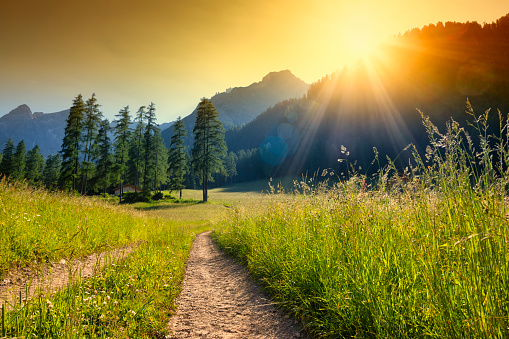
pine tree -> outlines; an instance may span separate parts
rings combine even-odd
[[[38,145],[31,149],[31,150],[27,152],[26,165],[26,170],[25,177],[29,183],[34,184],[39,184],[42,180],[43,170],[45,162],[44,156],[41,154],[40,149]]]
[[[220,171],[224,169],[222,160],[225,156],[227,150],[224,138],[225,131],[220,121],[218,120],[219,114],[211,101],[207,99],[203,98],[197,108],[197,116],[195,125],[193,132],[195,136],[192,154],[192,165],[196,173],[200,178],[202,183],[203,197],[203,201],[207,202],[208,186],[208,181],[212,179],[212,174]]]
[[[45,165],[43,170],[42,179],[44,184],[47,189],[53,189],[57,187],[59,180],[60,173],[61,169],[62,159],[59,153],[55,155],[50,155],[47,157]]]
[[[170,189],[179,190],[180,194],[180,199],[182,199],[182,190],[184,187],[184,177],[187,172],[187,155],[184,141],[187,135],[187,132],[184,121],[179,116],[173,127],[173,134],[170,140],[169,159],[169,164],[168,173],[170,177]]]
[[[14,144],[13,139],[9,138],[4,147],[2,154],[2,159],[0,163],[0,176],[10,177],[12,170],[12,159],[14,151]]]
[[[97,147],[96,143],[98,130],[99,125],[101,121],[102,114],[99,110],[99,106],[94,92],[91,98],[86,101],[84,113],[83,131],[82,138],[83,149],[82,176],[82,181],[81,190],[82,194],[86,194],[87,190],[88,180],[94,170],[94,162],[97,151]]]
[[[131,120],[129,113],[129,106],[126,106],[117,114],[118,120],[115,120],[114,135],[114,147],[115,169],[115,181],[120,183],[120,202],[122,202],[123,194],[123,188],[127,167],[127,163],[129,159],[129,142],[131,138],[131,133],[129,127]]]
[[[113,157],[110,151],[111,149],[111,143],[109,135],[110,129],[110,125],[108,119],[101,120],[100,126],[97,137],[97,144],[98,150],[97,157],[95,181],[95,187],[100,191],[106,193],[107,189],[111,184],[112,171],[113,163]]]
[[[61,172],[59,178],[59,187],[62,189],[72,189],[73,191],[77,190],[77,180],[79,172],[79,155],[81,135],[83,128],[84,111],[85,109],[81,93],[74,100],[67,119],[67,124],[65,129],[62,147],[60,152],[62,156]]]
[[[144,159],[143,187],[144,194],[150,193],[150,185],[151,185],[153,176],[156,174],[155,169],[156,169],[154,159],[156,152],[156,147],[154,135],[157,128],[156,122],[155,109],[155,104],[151,103],[148,107],[144,117],[146,124],[144,134],[144,150],[145,154]]]
[[[236,165],[238,160],[238,156],[233,152],[229,152],[226,158],[225,159],[226,175],[230,180],[230,184],[234,183],[233,182],[233,178],[237,176],[237,170]]]
[[[25,171],[26,147],[23,139],[18,144],[12,158],[11,167],[11,174],[10,178],[15,181],[23,180],[25,175]]]
[[[156,126],[153,137],[153,148],[154,152],[152,158],[154,163],[153,186],[153,190],[159,191],[162,184],[167,182],[168,175],[167,174],[168,150],[165,145],[161,133],[160,129]]]
[[[128,174],[128,178],[132,183],[133,181],[136,188],[140,187],[140,178],[142,174],[144,154],[144,134],[145,126],[144,122],[145,116],[145,106],[141,106],[136,114],[135,121],[137,124],[132,137],[129,151]]]

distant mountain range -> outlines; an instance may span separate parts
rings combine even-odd
[[[0,149],[2,149],[9,138],[13,139],[15,145],[23,139],[28,150],[32,149],[35,145],[39,145],[42,154],[46,156],[50,154],[55,154],[60,151],[68,114],[69,114],[69,109],[54,113],[32,112],[28,106],[23,104],[19,106],[0,118]]]
[[[444,22],[413,29],[383,46],[372,56],[312,84],[304,98],[286,100],[267,110],[242,128],[227,131],[225,138],[230,151],[238,152],[239,160],[237,165],[238,181],[307,173],[311,174],[326,167],[340,173],[347,171],[345,158],[361,167],[360,173],[372,173],[378,169],[378,163],[372,164],[375,157],[374,146],[379,153],[380,165],[386,164],[386,155],[395,160],[401,172],[408,165],[412,155],[410,151],[402,152],[408,144],[413,143],[423,157],[429,139],[417,108],[430,117],[432,122],[439,127],[443,134],[446,130],[446,121],[452,118],[469,132],[475,145],[480,141],[475,130],[467,124],[475,119],[465,113],[467,97],[478,116],[492,108],[488,118],[488,133],[498,133],[499,126],[497,108],[505,119],[509,111],[509,14],[490,24]]]
[[[261,81],[246,87],[236,87],[215,95],[212,99],[221,115],[220,118],[226,128],[242,125],[252,120],[260,113],[281,100],[304,95],[309,85],[296,77],[289,71],[271,72]],[[54,113],[45,113],[39,112],[33,113],[27,105],[21,105],[0,118],[0,151],[10,137],[16,144],[23,139],[28,150],[38,144],[43,155],[55,154],[60,151],[69,109]],[[167,146],[172,133],[171,123],[165,123],[160,125]],[[184,119],[192,141],[192,129],[196,115],[196,110]]]
[[[236,87],[215,95],[211,99],[220,115],[219,118],[226,130],[236,127],[242,126],[256,118],[257,116],[270,107],[281,101],[292,98],[298,98],[304,96],[310,86],[287,70],[277,72],[272,72],[267,75],[259,82],[254,83],[246,87]],[[193,140],[192,130],[196,119],[196,108],[191,114],[183,118],[188,134],[186,144],[191,148]],[[168,148],[170,144],[170,139],[173,134],[172,127],[162,131],[162,135]]]

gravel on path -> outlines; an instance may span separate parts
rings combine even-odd
[[[211,231],[197,235],[187,263],[187,270],[178,301],[177,314],[170,319],[169,328],[170,334],[166,339],[189,338],[307,338],[301,326],[290,317],[275,307],[274,302],[267,298],[259,287],[253,283],[247,270],[217,248],[210,236]]]

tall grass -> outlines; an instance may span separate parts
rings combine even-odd
[[[185,262],[195,235],[200,229],[192,230],[161,224],[157,231],[152,233],[148,242],[139,247],[125,261],[113,263],[89,279],[80,281],[53,295],[39,297],[26,301],[22,300],[11,306],[12,310],[7,315],[4,328],[8,336],[47,338],[164,338],[167,333],[167,320],[175,309],[175,300],[180,290],[180,285],[185,272]]]
[[[236,210],[215,234],[220,246],[241,258],[282,306],[300,318],[308,329],[318,337],[358,337],[403,338],[413,337],[466,338],[509,337],[509,221],[507,194],[509,149],[507,145],[507,121],[501,117],[500,135],[487,136],[487,112],[478,118],[468,106],[468,111],[474,118],[473,124],[479,135],[479,150],[475,149],[469,135],[454,121],[448,124],[446,133],[442,133],[423,115],[431,143],[423,160],[414,149],[414,162],[406,171],[410,181],[406,184],[398,176],[390,177],[396,167],[392,165],[381,170],[372,187],[365,187],[366,178],[356,175],[331,187],[311,181],[301,181],[295,194],[283,199],[276,194],[266,197],[272,200],[265,211],[257,214]]]
[[[135,250],[124,260],[109,258],[111,265],[107,265],[90,278],[76,281],[57,293],[50,295],[38,294],[30,300],[22,299],[23,292],[13,298],[16,302],[9,304],[0,301],[0,307],[4,307],[4,312],[0,325],[0,336],[14,337],[61,338],[105,338],[109,337],[162,338],[167,334],[167,322],[175,307],[175,303],[185,271],[185,263],[196,233],[206,230],[211,226],[200,220],[199,226],[192,225],[193,219],[167,220],[131,209],[107,204],[99,200],[60,193],[52,193],[18,184],[0,182],[0,252],[0,268],[4,271],[17,266],[57,259],[63,257],[74,257],[131,243],[137,243]],[[38,289],[27,282],[27,289]]]
[[[77,257],[113,247],[117,247],[130,243],[147,240],[149,228],[157,221],[131,209],[105,204],[98,200],[62,193],[56,193],[30,187],[22,183],[10,183],[6,181],[0,181],[0,277],[10,268],[59,259],[63,257]]]

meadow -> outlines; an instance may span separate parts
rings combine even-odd
[[[35,272],[43,270],[48,263],[57,262],[63,258],[67,260],[128,245],[134,245],[135,249],[126,259],[119,261],[113,257],[108,258],[109,265],[88,279],[79,279],[59,292],[39,295],[30,300],[25,300],[25,293],[13,296],[14,303],[0,302],[2,313],[0,328],[0,337],[80,338],[93,337],[103,338],[122,337],[151,338],[164,336],[168,332],[167,321],[175,309],[175,303],[185,271],[185,263],[196,234],[216,227],[218,221],[225,217],[231,206],[249,205],[256,209],[264,204],[265,199],[261,192],[268,188],[267,182],[244,183],[228,187],[209,190],[212,200],[204,204],[199,201],[201,190],[183,190],[184,201],[143,203],[119,205],[117,199],[79,196],[31,187],[24,183],[12,183],[2,179],[0,183],[0,279],[12,270],[27,269]],[[26,288],[34,290],[29,281]]]
[[[149,211],[151,207],[147,204],[138,204],[137,208],[113,204],[103,199],[83,197],[31,188],[24,184],[0,181],[0,274],[4,275],[10,270],[25,268],[36,271],[41,270],[48,262],[76,258],[93,253],[121,247],[127,244],[135,245],[135,249],[127,259],[119,262],[114,258],[109,259],[111,264],[89,279],[79,280],[60,291],[50,295],[44,294],[29,300],[15,296],[13,305],[2,302],[1,337],[12,337],[19,336],[49,338],[114,337],[127,337],[149,338],[166,333],[166,324],[175,307],[175,299],[179,292],[185,269],[185,263],[195,234],[211,228],[211,220],[217,218],[224,208],[221,204],[203,206],[209,213],[184,212],[191,206],[181,204],[166,211],[166,215]],[[178,217],[169,218],[170,211],[179,211]],[[36,288],[28,283],[27,289]]]
[[[507,121],[501,117],[500,135],[486,136],[486,114],[474,119],[480,145],[476,151],[464,129],[453,121],[442,134],[424,115],[424,123],[431,141],[424,159],[414,152],[414,160],[404,175],[397,175],[394,164],[381,168],[374,179],[352,172],[349,177],[334,184],[326,183],[331,174],[324,170],[321,177],[302,180],[286,192],[274,188],[268,198],[267,208],[256,213],[237,208],[217,229],[215,239],[223,249],[240,258],[279,304],[293,314],[314,336],[334,338],[410,338],[419,337],[442,338],[500,338],[509,336],[509,202],[507,196],[509,155]]]
[[[197,233],[213,228],[213,236],[221,248],[239,258],[277,303],[299,319],[311,334],[317,337],[343,338],[476,338],[509,336],[509,202],[507,197],[509,156],[507,120],[501,120],[500,135],[486,136],[485,116],[474,117],[480,146],[476,150],[463,129],[452,121],[443,134],[423,116],[431,141],[423,159],[414,150],[414,159],[403,175],[397,175],[396,166],[391,163],[369,178],[352,170],[347,178],[339,178],[329,170],[308,179],[246,183],[210,190],[210,203],[199,203],[201,190],[184,190],[184,202],[138,203],[128,206],[97,198],[88,198],[30,188],[24,184],[0,182],[0,274],[21,267],[37,268],[49,261],[76,257],[129,244],[136,244],[134,252],[125,260],[111,264],[89,279],[79,281],[56,293],[16,302],[3,308],[0,335],[7,337],[71,338],[110,337],[161,338],[167,333],[167,322],[174,310],[192,241]]]

